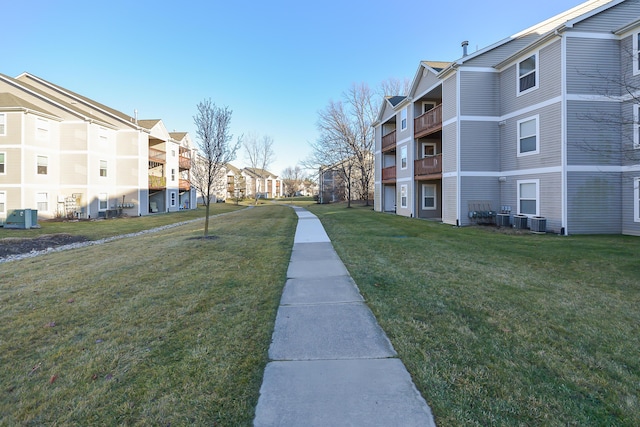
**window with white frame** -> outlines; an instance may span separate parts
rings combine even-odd
[[[98,207],[100,211],[103,211],[108,209],[108,193],[99,193],[98,198],[99,202],[99,206]]]
[[[40,140],[48,140],[49,138],[49,121],[45,119],[40,118],[36,118],[36,138]]]
[[[634,180],[634,222],[640,222],[640,177],[635,177]]]
[[[539,216],[539,180],[535,179],[536,180],[518,180],[517,183],[518,214],[522,214],[532,216]]]
[[[0,152],[0,175],[6,174],[6,153],[2,152]]]
[[[422,114],[423,114],[435,108],[436,104],[435,102],[431,101],[426,101],[422,103]]]
[[[176,194],[175,192],[171,192],[170,195],[170,205],[173,207],[177,206],[176,205]]]
[[[437,188],[435,184],[422,184],[422,210],[435,210],[437,206],[436,205],[436,188]]]
[[[171,181],[175,181],[175,170],[173,167],[171,170]]]
[[[4,192],[0,192],[0,214],[5,214],[6,212],[6,192],[2,191]]]
[[[105,160],[100,160],[100,177],[107,177],[107,161]]]
[[[401,185],[401,194],[400,201],[401,201],[400,205],[402,208],[406,208],[407,206],[408,197],[407,196],[407,185]]]
[[[538,87],[538,54],[536,53],[517,64],[518,82],[518,95],[534,90]]]
[[[5,136],[6,134],[6,114],[2,113],[0,113],[0,136]]]
[[[633,35],[632,40],[633,38],[633,56],[632,60],[633,64],[633,74],[636,75],[640,74],[640,32]]]
[[[46,156],[37,156],[37,174],[42,175],[47,175],[48,173],[48,157]]]
[[[634,149],[640,149],[640,104],[634,104],[633,107],[633,145]]]
[[[408,164],[408,160],[407,157],[408,153],[407,146],[405,145],[401,147],[400,152],[400,161],[401,169],[407,169]]]
[[[407,108],[405,107],[401,112],[401,130],[405,130],[407,127]]]
[[[36,193],[36,200],[37,210],[40,212],[47,212],[49,211],[48,200],[48,193],[44,192],[39,192],[41,193]]]
[[[517,123],[517,134],[518,144],[517,155],[519,156],[530,155],[539,153],[539,116],[535,116],[520,120]]]

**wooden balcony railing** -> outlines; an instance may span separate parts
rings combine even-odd
[[[189,191],[190,189],[190,181],[186,179],[179,179],[179,190],[184,191]]]
[[[191,169],[191,159],[187,157],[183,156],[179,156],[179,169],[182,170],[186,170]]]
[[[414,165],[414,177],[432,175],[442,173],[442,154],[437,154],[437,155],[426,157],[422,159],[415,160]]]
[[[395,148],[396,144],[396,131],[394,130],[389,133],[383,136],[382,139],[382,151],[389,151],[394,148]]]
[[[382,181],[395,180],[396,178],[396,166],[390,166],[392,167],[387,167],[382,169]]]
[[[148,150],[149,154],[149,161],[159,163],[166,163],[166,152],[161,150],[158,150],[153,148],[149,148]]]
[[[441,104],[414,119],[414,137],[417,138],[428,135],[432,133],[442,129],[442,104]]]
[[[166,177],[157,176],[153,175],[149,175],[149,189],[152,190],[161,190],[166,188]]]

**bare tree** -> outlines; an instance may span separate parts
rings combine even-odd
[[[283,170],[281,177],[283,181],[285,196],[289,197],[294,196],[300,189],[307,178],[306,173],[298,164],[294,167],[288,167]]]
[[[275,153],[273,149],[273,139],[267,135],[260,137],[256,134],[251,134],[244,140],[245,157],[252,171],[257,177],[255,180],[255,187],[254,191],[255,203],[257,204],[260,189],[259,186],[259,180],[264,180],[266,177],[266,170],[275,159]]]
[[[198,113],[193,117],[196,128],[197,143],[199,151],[197,158],[192,167],[191,183],[202,196],[206,210],[204,232],[204,237],[208,238],[210,204],[218,187],[227,183],[222,178],[226,164],[235,158],[237,150],[241,144],[241,137],[233,145],[231,141],[233,137],[229,132],[229,128],[232,112],[228,107],[217,107],[209,98],[197,104]]]
[[[350,207],[354,192],[369,205],[369,198],[373,181],[373,167],[374,132],[371,126],[375,119],[375,110],[374,101],[378,98],[365,83],[358,85],[354,84],[348,91],[343,93],[343,101],[331,101],[325,109],[319,112],[319,117],[317,125],[320,135],[317,141],[311,143],[312,155],[305,165],[315,165],[321,172],[329,170],[337,172],[340,176],[346,187],[347,206]]]
[[[384,98],[385,96],[389,96],[404,95],[408,93],[410,86],[410,80],[407,78],[402,79],[393,78],[389,78],[381,83],[378,90],[378,94],[380,98]]]

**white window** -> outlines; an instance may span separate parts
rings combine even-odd
[[[36,193],[36,200],[37,210],[40,212],[48,212],[49,209],[48,204],[48,193],[42,192],[44,193]]]
[[[422,102],[422,114],[423,114],[435,108],[436,104],[436,103],[432,101]]]
[[[107,177],[107,161],[105,160],[100,160],[100,177]]]
[[[523,214],[531,216],[539,216],[539,180],[518,180],[517,183],[518,214]]]
[[[408,162],[407,157],[407,146],[405,145],[406,146],[402,146],[400,152],[401,153],[400,157],[401,157],[400,161],[401,169],[407,169]]]
[[[640,104],[633,105],[633,112],[634,116],[633,121],[633,145],[634,149],[640,149]]]
[[[48,140],[49,138],[49,121],[41,118],[37,118],[36,121],[36,138],[40,140]]]
[[[518,144],[517,155],[520,156],[530,155],[539,153],[539,116],[536,116],[517,121],[517,134]]]
[[[636,75],[640,74],[640,33],[638,33],[633,35],[632,40],[633,38],[633,74]]]
[[[6,114],[2,113],[1,115],[0,113],[0,136],[2,136],[6,135]]]
[[[436,154],[436,144],[434,143],[423,143],[422,146],[422,158],[435,156]]]
[[[48,157],[44,156],[37,156],[37,174],[43,175],[47,175],[48,173]]]
[[[407,108],[405,107],[401,112],[401,130],[405,130],[407,127]]]
[[[436,205],[436,184],[422,184],[422,210],[435,210],[437,206]]]
[[[100,211],[104,211],[108,209],[108,194],[106,193],[99,193],[99,209]]]
[[[517,64],[518,86],[517,94],[519,95],[537,89],[538,85],[538,54],[536,53]]]
[[[6,192],[0,192],[0,214],[2,214],[6,213]]]
[[[174,181],[175,181],[175,170],[173,167],[171,170],[171,180]]]
[[[172,207],[175,207],[176,205],[176,194],[175,192],[171,192],[170,195],[170,203]]]
[[[640,222],[640,177],[635,177],[634,180],[634,222]]]
[[[100,127],[98,131],[99,142],[102,143],[107,143],[108,141],[108,132],[106,128]]]
[[[406,208],[407,206],[407,185],[401,185],[401,194],[400,201],[401,199],[401,204],[400,204],[402,208]]]
[[[6,153],[2,152],[0,152],[0,175],[4,175],[6,172]]]

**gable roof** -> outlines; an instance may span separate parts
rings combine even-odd
[[[264,169],[256,168],[251,168],[245,167],[243,170],[247,172],[255,178],[265,178],[271,176],[277,178],[277,175],[273,174],[270,172]]]
[[[4,92],[5,93],[0,93],[0,110],[9,110],[18,108],[21,109],[33,111],[48,115],[55,116],[55,114],[51,112],[37,106],[27,101],[12,94]]]

